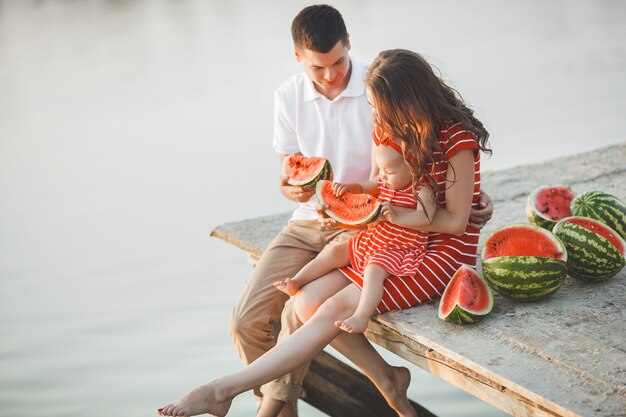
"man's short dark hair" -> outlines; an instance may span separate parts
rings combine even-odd
[[[317,5],[309,6],[300,11],[293,21],[291,28],[294,44],[296,48],[308,49],[317,52],[324,53],[328,52],[341,40],[347,46],[348,39],[348,35],[344,21],[339,11],[328,5]]]

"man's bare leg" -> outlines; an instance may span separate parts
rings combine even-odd
[[[322,250],[318,256],[304,266],[294,277],[275,282],[273,285],[279,290],[284,292],[289,295],[294,296],[305,285],[327,274],[335,269],[349,265],[349,260],[348,240],[338,243],[330,244]]]

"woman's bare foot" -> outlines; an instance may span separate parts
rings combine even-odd
[[[300,289],[300,285],[292,279],[286,278],[285,280],[281,281],[274,282],[273,285],[279,290],[291,296],[295,296]]]
[[[340,329],[349,333],[364,333],[367,328],[369,321],[369,317],[363,317],[354,315],[342,321],[336,321],[335,325],[340,328]]]
[[[409,401],[407,396],[407,392],[410,382],[411,376],[409,370],[404,367],[392,367],[392,372],[388,381],[385,382],[384,386],[378,386],[378,388],[390,406],[397,412],[400,417],[418,417],[417,413]]]
[[[232,399],[225,397],[215,385],[215,383],[210,383],[196,388],[175,402],[168,405],[157,410],[157,414],[161,416],[190,416],[202,414],[209,414],[215,416],[222,417],[226,415],[231,405]]]

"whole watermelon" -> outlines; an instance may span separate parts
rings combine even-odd
[[[601,191],[592,191],[581,194],[572,201],[571,206],[572,216],[577,216],[588,217],[599,221],[607,225],[617,232],[622,238],[626,240],[626,204],[617,197]]]
[[[568,252],[567,266],[568,274],[577,279],[592,281],[597,281],[615,276],[625,265],[624,255],[626,248],[626,242],[612,229],[606,225],[594,219],[583,217],[569,217],[559,221],[554,228],[554,234],[562,240]]]
[[[562,285],[566,277],[566,264],[568,255],[564,245],[552,232],[538,226],[527,224],[510,224],[498,228],[486,238],[481,254],[483,274],[492,288],[503,296],[520,301],[536,301],[547,297],[555,293]]]

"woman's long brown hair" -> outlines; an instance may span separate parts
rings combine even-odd
[[[417,186],[420,178],[425,178],[435,192],[435,201],[440,205],[437,195],[437,184],[434,178],[435,162],[435,152],[440,150],[437,139],[443,124],[447,122],[460,122],[463,127],[476,135],[478,147],[481,151],[491,154],[491,150],[487,146],[489,134],[480,121],[473,116],[473,111],[466,105],[458,92],[444,83],[434,72],[429,63],[419,54],[403,49],[382,51],[370,66],[365,77],[365,83],[374,98],[376,109],[375,120],[387,135],[399,142],[404,154],[404,159],[410,168],[413,179],[413,189],[417,197]]]

